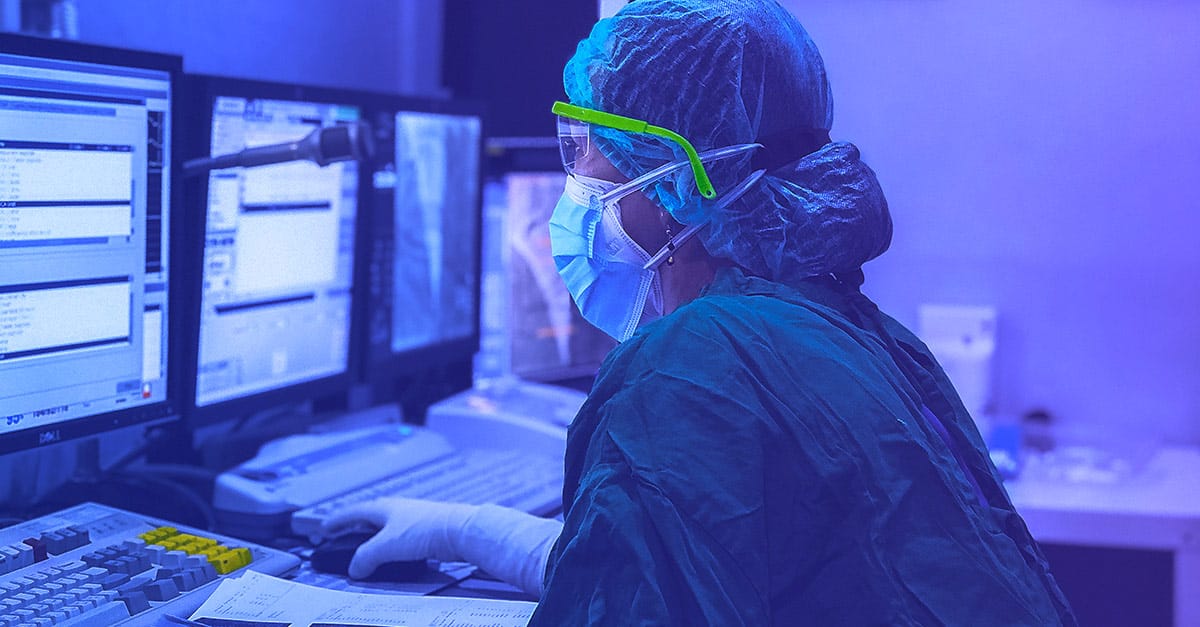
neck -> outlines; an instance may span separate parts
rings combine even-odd
[[[718,269],[732,263],[711,257],[703,247],[698,236],[689,240],[676,251],[673,264],[668,265],[664,262],[659,268],[664,298],[664,315],[669,314],[699,296],[702,290],[712,282]]]

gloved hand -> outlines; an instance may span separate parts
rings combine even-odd
[[[562,522],[536,517],[516,510],[492,505],[475,506],[393,497],[353,506],[328,518],[321,528],[326,535],[336,535],[339,531],[365,524],[380,528],[377,534],[358,548],[348,570],[352,578],[368,577],[382,563],[428,558],[444,561],[467,561],[535,597],[540,596],[542,580],[550,550],[562,531]]]
[[[334,515],[323,523],[322,530],[325,536],[337,535],[350,528],[368,525],[380,529],[373,537],[358,547],[348,569],[348,574],[353,578],[366,578],[380,565],[387,562],[432,559],[443,561],[460,561],[464,559],[454,547],[454,537],[460,535],[468,520],[480,507],[397,497],[383,498],[353,506]]]

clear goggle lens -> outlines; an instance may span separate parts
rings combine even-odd
[[[557,120],[557,129],[560,154],[564,168],[568,174],[574,174],[577,165],[587,157],[591,149],[590,134],[590,125],[587,123],[559,116]]]

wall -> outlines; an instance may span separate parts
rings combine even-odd
[[[188,0],[78,0],[79,39],[86,42],[183,54],[186,71],[327,86],[427,94],[435,92],[440,86],[441,1],[423,0]]]
[[[854,141],[882,180],[895,219],[892,250],[867,266],[866,292],[901,321],[914,327],[920,303],[995,304],[1001,317],[994,377],[997,411],[1012,416],[1038,406],[1053,412],[1068,433],[1144,436],[1167,441],[1200,443],[1200,187],[1200,3],[1168,0],[1141,2],[1114,0],[1010,0],[999,3],[976,0],[844,0],[821,2],[786,0],[823,52],[835,96],[834,138]]]

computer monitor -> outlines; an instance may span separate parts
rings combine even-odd
[[[495,140],[488,148],[490,163],[487,190],[485,249],[493,252],[484,260],[485,276],[494,276],[495,289],[486,293],[498,302],[485,304],[485,310],[497,310],[485,320],[498,319],[500,328],[484,328],[484,343],[507,372],[525,380],[545,382],[584,382],[595,375],[602,361],[616,344],[614,340],[584,320],[557,272],[550,245],[548,223],[555,206],[564,191],[565,177],[553,138],[540,142],[532,138],[517,140]]]
[[[177,293],[171,265],[172,83],[182,64],[178,57],[0,34],[0,454],[177,415],[173,365],[167,356],[173,349],[171,321]]]
[[[478,108],[465,102],[397,98],[382,98],[369,108],[368,118],[377,138],[375,166],[370,175],[371,213],[367,216],[363,248],[369,256],[363,270],[367,296],[364,312],[364,378],[373,383],[454,363],[469,364],[479,345],[479,323],[482,117]]]
[[[360,164],[350,160],[321,167],[305,160],[256,167],[213,170],[201,179],[195,198],[196,233],[204,236],[189,253],[201,273],[193,306],[189,410],[194,426],[230,417],[239,417],[270,406],[305,401],[345,388],[352,378],[351,337],[356,231],[359,208]],[[191,75],[185,82],[187,98],[200,109],[190,116],[203,148],[200,156],[224,155],[248,148],[299,140],[317,128],[360,121],[361,109],[352,93],[320,88]]]

